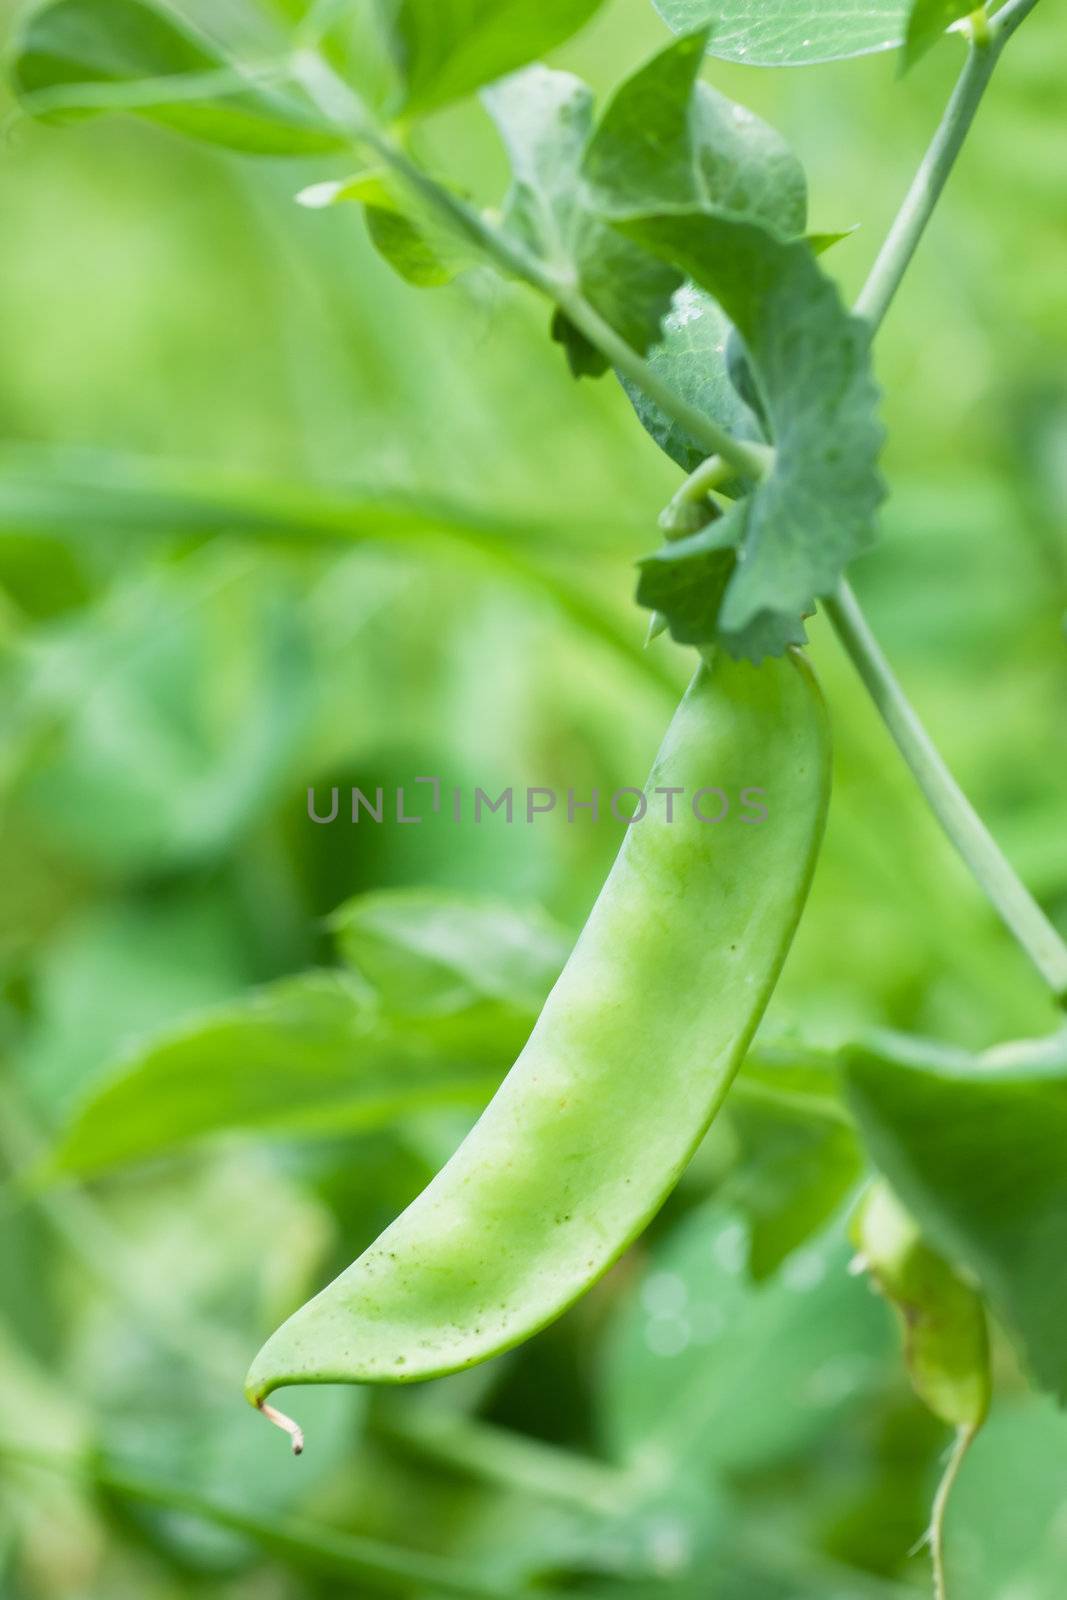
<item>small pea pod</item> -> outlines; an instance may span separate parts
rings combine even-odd
[[[829,789],[829,737],[824,706],[807,661],[796,652],[758,667],[721,656],[701,667],[671,724],[645,791],[648,811],[633,823],[577,944],[519,1058],[475,1127],[431,1184],[355,1263],[285,1323],[258,1353],[247,1379],[247,1396],[258,1406],[279,1386],[304,1383],[405,1382],[453,1373],[512,1347],[554,1319],[602,1275],[652,1217],[680,1176],[729,1087],[777,979],[806,898],[824,825]]]
[[[936,1597],[944,1600],[946,1589],[944,1557],[944,1523],[949,1495],[969,1446],[987,1416],[991,1395],[990,1353],[985,1308],[979,1292],[961,1278],[951,1264],[925,1243],[917,1224],[886,1183],[878,1181],[867,1191],[854,1221],[853,1236],[863,1264],[898,1315],[903,1334],[905,1357],[914,1390],[932,1413],[956,1429],[957,1440],[936,1493],[928,1536],[933,1558]]]

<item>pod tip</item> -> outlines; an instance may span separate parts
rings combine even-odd
[[[263,1399],[257,1399],[255,1403],[258,1410],[271,1422],[289,1435],[294,1456],[302,1455],[304,1448],[304,1433],[296,1422]]]

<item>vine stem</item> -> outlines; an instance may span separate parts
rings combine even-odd
[[[1006,925],[1061,1004],[1067,1002],[1067,946],[1015,872],[959,786],[904,693],[865,618],[851,587],[843,581],[834,595],[823,602],[824,610],[893,738],[939,822]]]
[[[983,9],[978,15],[984,20],[977,27],[972,19],[967,59],[934,136],[856,302],[854,309],[878,330],[910,264],[968,134],[1004,46],[1038,0],[1011,0],[988,20]]]
[[[178,1485],[146,1476],[135,1470],[112,1465],[105,1459],[58,1452],[0,1435],[0,1460],[59,1473],[142,1503],[191,1516],[243,1536],[296,1569],[349,1580],[352,1593],[365,1593],[365,1588],[403,1596],[415,1593],[453,1597],[457,1600],[518,1600],[524,1590],[460,1559],[418,1552],[288,1515],[262,1516]]]
[[[704,413],[688,403],[608,324],[585,298],[572,274],[551,268],[461,198],[434,180],[373,122],[355,92],[315,50],[301,50],[292,63],[295,76],[321,113],[356,142],[367,147],[448,226],[455,229],[513,274],[550,299],[606,358],[693,436],[709,454],[719,455],[744,477],[760,479],[767,475],[774,452],[765,445],[738,440]]]
[[[919,167],[854,307],[856,313],[869,321],[876,330],[880,326],[905,275],[969,131],[995,67],[1004,40],[995,38],[991,26],[984,43],[973,34],[967,59],[933,139]]]
[[[848,581],[843,579],[834,595],[823,601],[824,610],[893,738],[942,827],[1005,924],[1062,1005],[1067,1003],[1067,945],[1020,879],[959,786],[897,680]],[[1038,0],[1009,0],[981,30],[973,30],[967,60],[939,126],[854,308],[877,331],[911,262],[962,147],[1004,45],[1034,7]]]
[[[934,1600],[948,1600],[948,1591],[944,1544],[945,1522],[948,1504],[964,1461],[978,1431],[977,1427],[970,1425],[959,1428],[933,1501],[928,1539],[930,1544],[934,1586]]]

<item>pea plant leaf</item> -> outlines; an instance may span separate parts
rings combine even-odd
[[[504,226],[559,277],[576,281],[587,301],[638,351],[643,353],[655,337],[682,275],[610,228],[586,205],[580,181],[581,166],[594,129],[594,102],[591,90],[575,76],[534,65],[494,85],[483,98],[503,140],[513,175],[504,211]],[[572,366],[582,364],[582,348],[569,324],[556,320],[555,333],[571,352]]]
[[[258,86],[243,75],[207,40],[167,10],[147,0],[54,0],[32,11],[15,38],[11,64],[12,80],[27,112],[42,120],[63,121],[124,110],[203,141],[247,153],[271,155],[313,154],[339,148],[344,141],[295,96]]]
[[[904,47],[904,63],[906,67],[912,65],[937,43],[942,36],[951,26],[970,14],[976,8],[967,0],[914,0],[908,16]]]
[[[989,1345],[985,1312],[980,1295],[949,1263],[926,1243],[916,1223],[883,1180],[868,1189],[853,1224],[853,1237],[866,1270],[897,1315],[903,1340],[905,1360],[916,1395],[935,1416],[957,1428],[977,1429],[984,1421],[989,1408],[991,1388]]]
[[[695,623],[692,604],[677,620],[666,610],[673,634],[683,642],[702,643],[717,637],[733,653],[747,653],[779,625],[785,633],[810,607],[812,597],[832,592],[848,562],[872,542],[883,486],[876,466],[883,435],[877,416],[878,392],[870,372],[868,328],[844,310],[835,285],[821,272],[805,240],[782,240],[755,221],[706,211],[688,211],[619,219],[624,232],[667,258],[716,298],[743,340],[777,454],[771,474],[707,531],[668,547],[644,566],[655,580],[663,564],[681,563],[690,575],[698,574],[709,544],[731,539],[739,555],[716,612],[709,604]],[[665,611],[661,584],[644,577],[638,598]]]
[[[679,643],[720,642],[734,654],[759,659],[804,639],[802,620],[816,596],[833,590],[846,563],[870,542],[882,488],[875,464],[881,440],[865,325],[848,315],[802,234],[807,219],[803,171],[777,135],[746,113],[719,114],[718,97],[697,79],[705,34],[682,37],[624,84],[605,113],[583,165],[593,204],[623,234],[680,270],[694,287],[676,295],[652,360],[663,376],[736,436],[767,435],[777,448],[774,471],[726,514],[686,538],[673,541],[643,563],[637,598],[664,617]],[[691,470],[701,455],[693,440],[645,403],[635,399],[641,418],[673,457]]]
[[[1067,1036],[1061,1035],[1046,1046],[1015,1048],[978,1057],[887,1034],[847,1051],[844,1063],[848,1095],[870,1153],[934,1247],[975,1277],[1040,1385],[1067,1403],[1067,1348],[1063,1336],[1067,1284]]]
[[[324,1135],[384,1128],[412,1110],[445,1105],[479,1108],[492,1093],[533,1020],[495,1008],[469,1007],[448,1017],[392,1021],[381,1016],[359,981],[331,971],[284,980],[151,1038],[89,1092],[70,1121],[50,1163],[54,1172],[86,1176],[173,1152],[222,1132],[255,1130],[288,1136]]]
[[[727,428],[733,437],[754,442],[763,438],[760,422],[731,381],[725,356],[732,325],[714,299],[690,283],[683,283],[674,295],[658,340],[646,354],[650,366],[679,396]],[[689,475],[702,463],[707,452],[690,434],[625,376],[620,380],[644,428],[666,454]]]
[[[749,1226],[749,1270],[757,1282],[769,1278],[795,1249],[823,1230],[859,1183],[864,1164],[854,1126],[834,1091],[803,1082],[804,1054],[763,1050],[749,1057],[729,1103],[729,1122],[739,1146],[738,1163],[724,1181],[722,1194],[745,1213]]]
[[[584,161],[584,176],[600,195],[610,195],[613,208],[635,212],[672,205],[684,207],[707,205],[758,218],[787,236],[803,232],[807,215],[807,184],[802,166],[781,135],[747,109],[728,100],[698,78],[710,30],[701,29],[674,42],[624,82],[607,106]]]
[[[521,1047],[567,955],[569,938],[547,915],[488,897],[415,889],[363,894],[341,905],[330,921],[347,972],[317,971],[282,980],[152,1035],[91,1090],[70,1121],[53,1163],[62,1172],[92,1173],[174,1151],[219,1132],[256,1130],[281,1135],[318,1135],[386,1128],[411,1111],[448,1104],[480,1109]]]
[[[502,1002],[535,1017],[564,963],[571,943],[563,931],[543,913],[491,897],[432,889],[412,889],[368,893],[347,901],[330,918],[341,956],[375,989],[386,1009],[399,1013],[453,1011],[478,999]]]
[[[716,1198],[694,1211],[658,1244],[635,1293],[613,1325],[601,1364],[600,1395],[608,1444],[622,1460],[640,1462],[672,1461],[685,1470],[748,1471],[781,1461],[816,1438],[878,1379],[880,1357],[888,1342],[884,1320],[866,1287],[847,1274],[849,1248],[840,1228],[832,1228],[792,1255],[765,1283],[753,1284],[746,1269],[750,1248],[748,1225],[733,1207]]]
[[[580,29],[599,8],[603,0],[382,0],[391,46],[403,87],[402,109],[409,115],[428,112],[464,96],[547,53]]]
[[[385,171],[373,169],[339,180],[329,180],[309,186],[297,195],[298,203],[311,210],[323,209],[339,203],[356,202],[363,206],[368,235],[377,251],[405,281],[416,287],[436,287],[449,284],[476,259],[457,232],[446,231],[424,212],[416,210],[412,198],[398,193],[397,187]]]
[[[896,47],[903,40],[909,0],[652,0],[660,14],[675,32],[687,32],[712,20],[715,25],[708,45],[709,53],[722,59],[760,66],[804,65],[866,54]]]

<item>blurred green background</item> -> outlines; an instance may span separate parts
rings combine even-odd
[[[453,1096],[424,1085],[370,1125],[333,1105],[348,1037],[314,1009],[327,1107],[300,1131],[287,1119],[284,1072],[272,1103],[253,1114],[188,1111],[197,1069],[241,1055],[270,1102],[274,1055],[249,1031],[249,990],[360,952],[327,922],[354,896],[400,890],[492,895],[510,906],[533,951],[561,948],[576,933],[617,847],[620,828],[517,824],[315,827],[306,816],[307,787],[410,783],[640,785],[689,663],[665,640],[643,653],[631,562],[655,543],[655,515],[676,484],[612,382],[572,383],[539,304],[478,273],[422,295],[393,278],[352,210],[310,213],[292,202],[344,164],[239,160],[129,122],[10,128],[0,151],[0,1436],[83,1454],[81,1476],[13,1461],[0,1474],[0,1592],[5,1600],[311,1600],[314,1596],[561,1593],[740,1600],[885,1600],[927,1589],[925,1558],[916,1552],[945,1439],[904,1379],[889,1313],[846,1271],[840,1218],[861,1178],[849,1130],[814,1107],[789,1114],[741,1093],[653,1231],[581,1306],[528,1346],[462,1378],[372,1398],[338,1389],[290,1394],[310,1445],[299,1465],[240,1396],[246,1362],[275,1323],[367,1243],[445,1158],[537,1009],[513,996],[483,1029],[485,996],[467,973],[448,1004],[478,1014],[478,1080]],[[853,579],[908,689],[965,786],[1046,909],[1067,928],[1067,119],[1062,114],[1062,18],[1050,2],[1008,55],[878,348],[891,442],[882,542]],[[1038,984],[930,820],[831,637],[812,625],[812,653],[832,700],[837,786],[826,847],[805,921],[761,1036],[787,1052],[834,1047],[873,1023],[980,1047],[1053,1024]],[[902,81],[891,56],[799,72],[709,67],[709,78],[775,122],[808,166],[819,230],[862,225],[825,259],[855,292],[941,110],[960,51],[953,40]],[[949,1550],[966,1600],[1061,1600],[1067,1567],[1067,1422],[1028,1397],[999,1345],[1000,1400],[959,1484]],[[558,59],[606,90],[667,36],[646,0],[615,0]],[[125,1062],[159,1067],[163,1039],[177,1051],[132,1107],[104,1104],[119,1157],[85,1159],[85,1174],[47,1170],[46,1155]],[[428,132],[436,157],[487,203],[505,183],[489,122],[475,104],[441,115]],[[253,54],[265,35],[253,0],[183,7]],[[310,1047],[293,1019],[263,1023],[298,1081]],[[387,1045],[406,1061],[403,1019]]]

